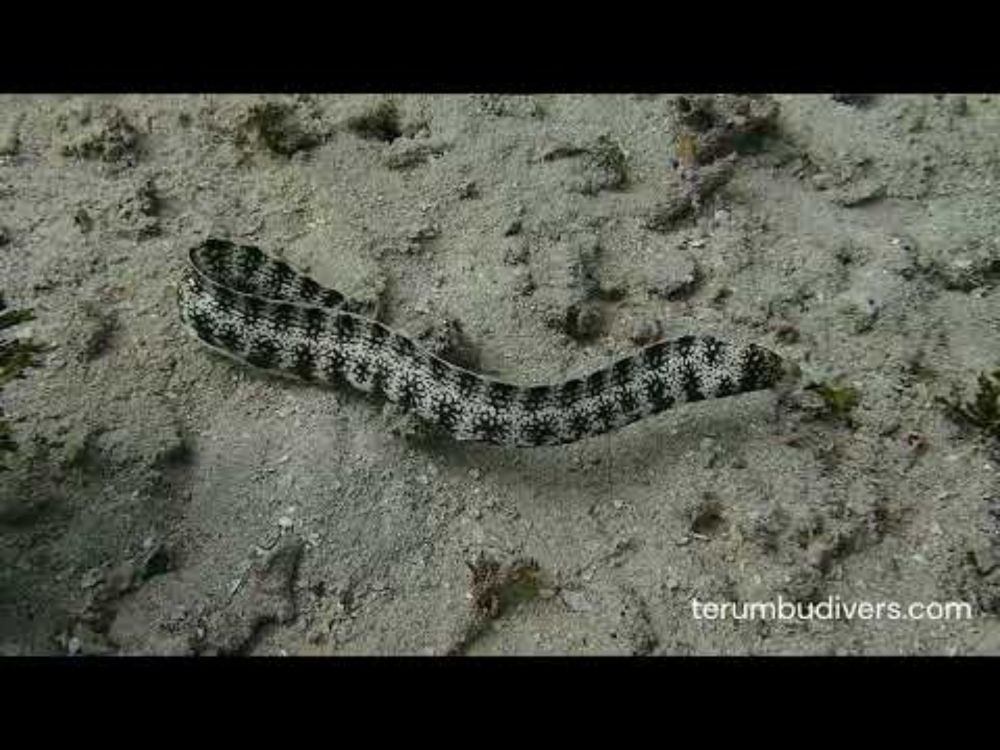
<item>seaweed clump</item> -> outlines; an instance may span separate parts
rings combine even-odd
[[[472,609],[471,617],[456,642],[447,650],[450,655],[463,654],[491,623],[520,605],[534,600],[542,596],[543,578],[539,564],[535,560],[519,558],[505,564],[490,556],[480,553],[473,561],[466,563],[471,575],[470,590],[468,594]]]
[[[34,319],[33,311],[29,310],[8,310],[2,296],[0,296],[0,395],[5,384],[18,377],[23,377],[25,369],[38,366],[37,355],[45,350],[43,346],[30,340],[16,339],[9,340],[3,337],[3,331],[14,326]],[[5,420],[2,405],[0,403],[0,458],[4,454],[16,450],[9,423]],[[0,472],[6,468],[0,460]]]
[[[387,142],[391,142],[403,135],[400,120],[400,111],[393,100],[384,100],[365,112],[348,120],[347,127],[358,136],[366,139]]]
[[[537,561],[519,559],[508,565],[504,566],[497,560],[481,555],[472,563],[467,563],[472,576],[471,597],[476,616],[494,619],[523,602],[532,600],[538,596],[540,585],[540,569]]]
[[[977,377],[978,389],[972,401],[963,401],[957,394],[951,399],[939,397],[935,400],[944,406],[946,415],[953,421],[961,426],[977,428],[993,439],[1000,439],[1000,368],[991,373],[983,372]]]
[[[246,126],[251,130],[256,132],[260,141],[271,152],[288,157],[300,151],[307,151],[321,144],[324,139],[315,116],[311,118],[304,118],[298,108],[288,103],[272,101],[267,101],[251,107],[248,113]]]
[[[860,394],[857,388],[850,385],[829,381],[816,384],[810,387],[822,400],[824,416],[835,419],[841,419],[849,422],[851,413],[860,401]]]

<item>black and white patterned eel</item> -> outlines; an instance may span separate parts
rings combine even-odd
[[[532,446],[568,443],[613,430],[681,403],[730,396],[777,386],[797,369],[772,352],[757,345],[730,343],[708,336],[688,336],[652,344],[588,376],[554,385],[518,386],[498,381],[453,365],[420,348],[412,340],[365,316],[365,306],[321,285],[256,248],[211,238],[190,251],[190,263],[178,288],[180,314],[187,328],[204,344],[251,366],[313,382],[349,385],[364,392],[379,395],[441,428],[458,440],[473,440],[513,446]]]

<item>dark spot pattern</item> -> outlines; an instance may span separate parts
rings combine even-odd
[[[577,379],[571,379],[562,384],[558,389],[559,394],[558,398],[560,407],[564,409],[569,409],[577,401],[581,388],[581,381]]]
[[[258,297],[252,296],[245,296],[243,299],[243,311],[246,318],[246,325],[253,326],[258,323],[267,307],[266,302]]]
[[[315,342],[319,339],[326,330],[327,315],[323,310],[316,308],[308,308],[304,314],[305,322],[305,333],[306,337]]]
[[[525,392],[524,404],[525,410],[530,413],[538,411],[541,407],[551,399],[553,389],[548,386],[534,386],[526,389]]]
[[[334,329],[336,337],[340,339],[345,340],[353,338],[355,334],[357,326],[356,319],[350,315],[337,315],[334,324]]]
[[[329,355],[323,367],[323,374],[328,382],[332,384],[338,384],[343,382],[344,376],[345,359],[342,353],[335,351]]]
[[[698,372],[690,365],[686,365],[683,369],[683,389],[686,401],[693,402],[703,400],[705,396],[701,388]]]
[[[630,383],[633,371],[633,362],[631,358],[619,360],[612,367],[612,376],[611,380],[614,386],[621,388]]]
[[[441,360],[435,357],[433,358],[429,358],[427,366],[431,377],[435,382],[444,382],[448,376],[449,367]]]
[[[408,357],[412,356],[416,349],[414,342],[406,337],[394,333],[391,337],[391,344],[393,352],[402,357]]]
[[[627,415],[631,415],[638,407],[638,403],[631,390],[623,385],[616,392],[617,400],[622,412]]]
[[[285,288],[289,286],[293,281],[295,277],[295,273],[288,264],[283,261],[277,261],[272,264],[270,279],[271,277],[270,289],[273,296],[283,295]]]
[[[295,359],[293,367],[293,373],[304,380],[311,381],[315,378],[316,360],[311,347],[305,344],[300,344],[295,351]]]
[[[508,409],[513,400],[517,390],[514,386],[500,382],[490,382],[487,392],[487,396],[491,404],[498,409]]]
[[[275,364],[277,356],[277,345],[272,341],[258,337],[253,343],[249,351],[246,356],[246,361],[255,367],[263,369],[267,369],[271,367]]]
[[[243,348],[243,339],[239,327],[234,323],[230,323],[219,326],[216,330],[215,338],[219,345],[233,352],[240,352]]]
[[[591,374],[586,381],[586,391],[589,396],[598,396],[603,392],[607,379],[607,371],[599,370]]]
[[[432,412],[435,422],[447,432],[452,432],[455,428],[458,422],[459,414],[459,409],[455,403],[446,399],[441,399],[435,403]]]
[[[361,313],[371,306],[346,298],[255,248],[212,238],[191,250],[189,267],[177,290],[182,321],[200,340],[260,369],[289,373],[303,380],[342,386],[348,383],[372,395],[381,396],[431,421],[456,438],[520,446],[563,444],[595,435],[685,402],[740,394],[774,386],[782,376],[783,363],[779,355],[755,345],[730,343],[708,336],[689,335],[653,344],[588,375],[552,385],[518,386],[486,378],[452,366],[419,347],[412,339],[394,332]]]
[[[416,396],[416,389],[414,381],[409,378],[404,378],[396,391],[396,404],[405,410],[412,408],[415,404]]]
[[[386,385],[388,378],[386,371],[381,362],[376,362],[373,366],[370,380],[369,391],[374,397],[381,397],[386,395]]]
[[[319,284],[309,277],[302,277],[299,282],[298,291],[299,298],[304,302],[311,302],[324,290]]]
[[[705,361],[710,365],[714,367],[718,362],[722,348],[721,342],[713,339],[708,339],[704,341]]]
[[[467,371],[460,371],[458,378],[458,385],[460,398],[469,399],[480,390],[481,380],[471,373]]]
[[[271,312],[275,326],[281,329],[286,329],[291,326],[296,314],[297,308],[291,304],[285,303],[275,306]]]
[[[321,305],[328,308],[338,308],[342,303],[345,297],[335,290],[325,290],[322,294],[320,300]]]

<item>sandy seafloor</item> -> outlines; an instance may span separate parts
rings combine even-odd
[[[709,97],[633,95],[443,96],[129,96],[0,97],[0,288],[11,306],[33,308],[38,318],[18,331],[53,347],[41,366],[2,392],[20,447],[0,479],[0,654],[997,654],[1000,650],[1000,504],[997,451],[985,434],[950,421],[935,397],[973,396],[977,373],[1000,366],[1000,96]],[[815,392],[801,388],[784,403],[769,391],[681,407],[606,436],[562,447],[520,449],[451,442],[358,395],[259,375],[199,347],[179,326],[174,290],[190,247],[210,235],[260,245],[348,294],[375,302],[387,325],[417,337],[451,332],[463,357],[485,373],[528,385],[583,374],[657,336],[704,333],[759,342],[802,364],[804,380],[855,388],[860,401],[847,414],[831,414]],[[971,619],[697,619],[691,602],[970,603]]]

